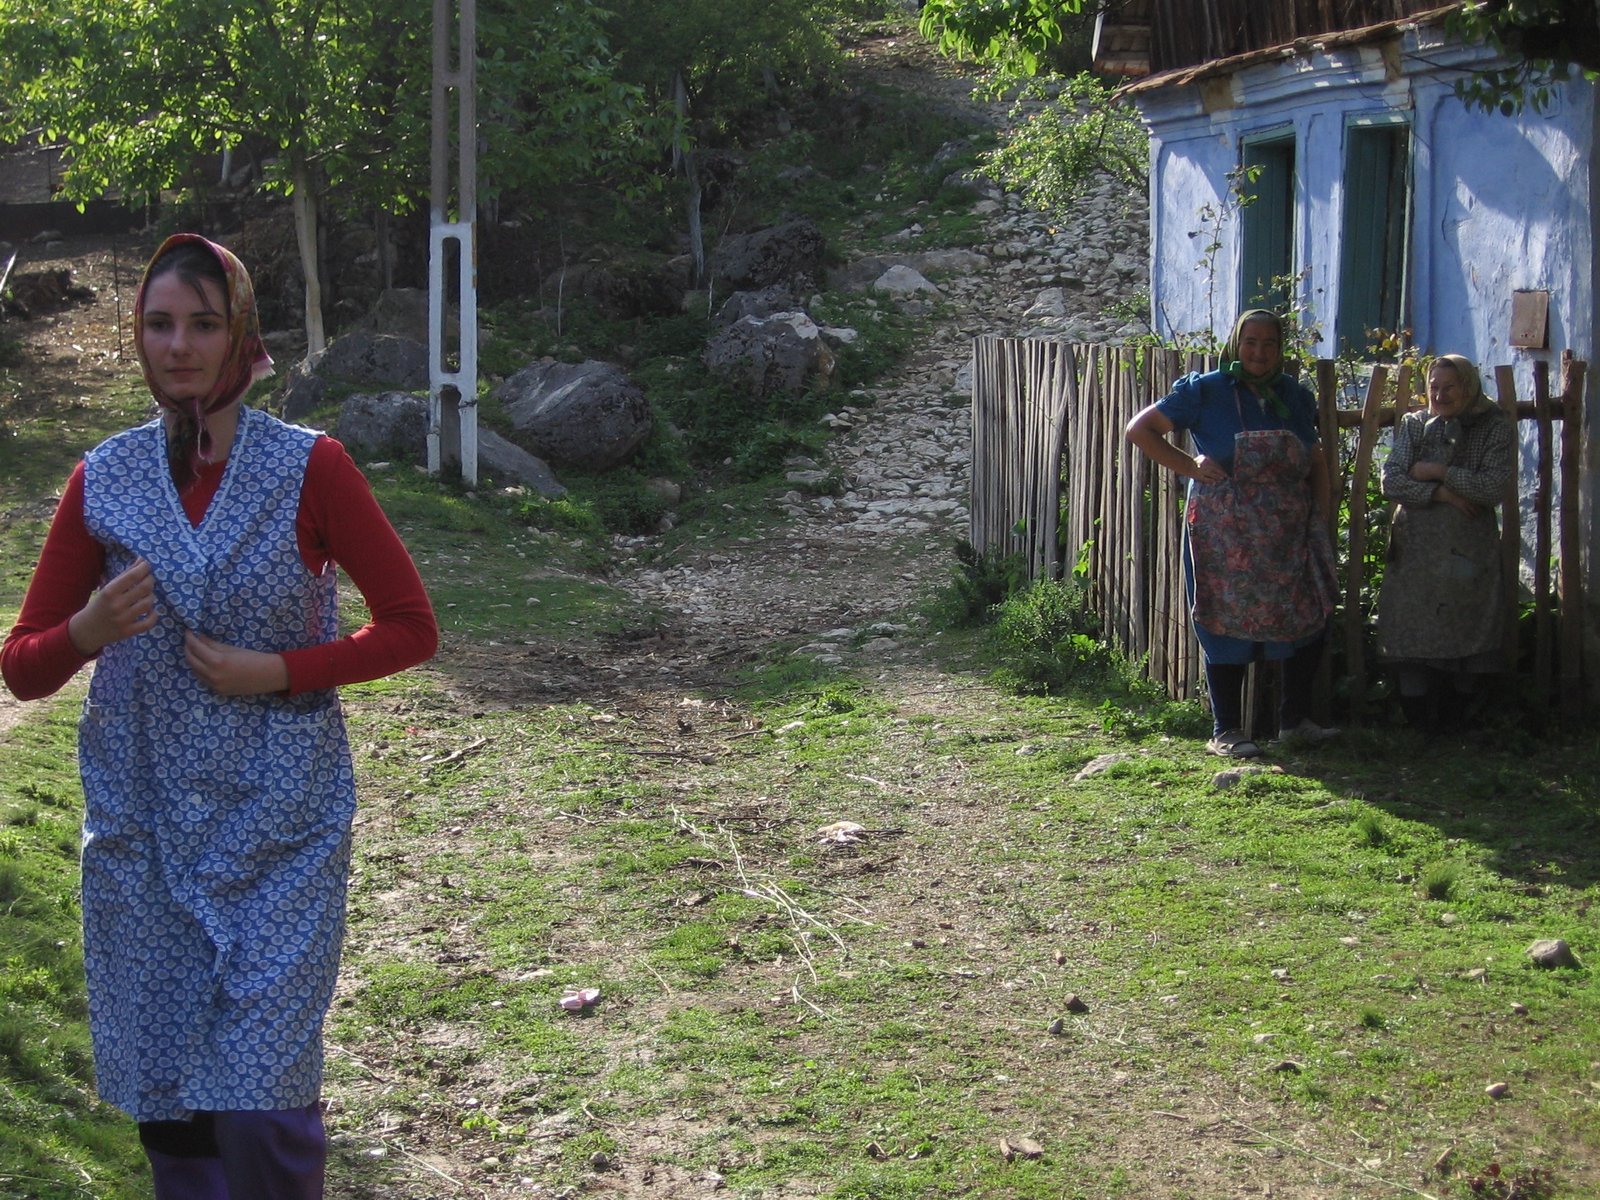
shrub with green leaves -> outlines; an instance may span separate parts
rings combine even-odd
[[[996,606],[1029,584],[1026,565],[1021,555],[992,548],[981,552],[964,538],[954,545],[956,561],[948,583],[929,601],[927,616],[935,627],[948,629],[978,627],[993,620]]]
[[[1112,651],[1099,639],[1099,622],[1090,611],[1083,590],[1072,581],[1039,581],[1002,601],[997,608],[993,638],[1001,663],[995,677],[1005,686],[1027,693],[1055,693],[1090,673],[1106,670],[1113,662]]]

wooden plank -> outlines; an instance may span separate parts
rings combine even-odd
[[[1338,404],[1339,390],[1335,362],[1321,358],[1316,364],[1316,389],[1319,445],[1329,485],[1328,503],[1323,514],[1325,529],[1335,556],[1339,549],[1338,526],[1340,513]],[[1333,694],[1331,639],[1325,639],[1312,690],[1313,713],[1325,724],[1329,723]]]
[[[1504,636],[1503,643],[1504,669],[1512,673],[1518,668],[1519,636],[1517,625],[1521,551],[1520,470],[1516,468],[1507,482],[1501,501],[1501,526],[1499,550],[1502,576],[1507,586],[1502,600]],[[1496,366],[1494,373],[1499,405],[1516,426],[1518,403],[1516,395],[1514,370],[1510,365]],[[1513,455],[1518,453],[1521,438],[1513,438]]]
[[[1374,366],[1362,412],[1363,416],[1353,460],[1348,500],[1349,540],[1343,629],[1347,672],[1351,702],[1350,718],[1352,725],[1361,723],[1361,704],[1366,692],[1365,641],[1365,617],[1362,610],[1361,599],[1365,578],[1367,482],[1378,431],[1378,419],[1387,378],[1387,368],[1380,364]]]
[[[1329,534],[1336,547],[1339,509],[1338,482],[1340,478],[1339,455],[1338,397],[1339,391],[1335,361],[1321,358],[1316,364],[1316,392],[1318,400],[1318,425],[1320,445],[1330,485],[1330,511],[1325,514]]]
[[[1144,498],[1129,485],[1132,473],[1130,455],[1137,452],[1122,436],[1125,425],[1128,397],[1137,391],[1136,362],[1126,353],[1119,355],[1120,362],[1108,412],[1107,433],[1107,460],[1114,468],[1112,499],[1116,510],[1116,552],[1115,585],[1112,595],[1112,614],[1118,646],[1125,655],[1132,655],[1138,640],[1132,628],[1133,598],[1138,563],[1135,542]]]
[[[1570,719],[1578,717],[1583,704],[1582,675],[1583,614],[1581,563],[1581,465],[1586,364],[1573,358],[1569,350],[1562,355],[1561,440],[1561,486],[1559,536],[1560,688],[1563,717]]]
[[[1131,507],[1128,541],[1131,557],[1128,567],[1126,600],[1129,637],[1128,653],[1134,661],[1146,660],[1152,649],[1149,635],[1150,589],[1153,567],[1151,544],[1153,492],[1147,497],[1146,492],[1150,481],[1143,455],[1119,434],[1118,442],[1123,466],[1123,490]],[[1140,398],[1149,391],[1149,358],[1142,353],[1135,356],[1135,370],[1130,374],[1118,416],[1118,429],[1122,431],[1140,406]]]
[[[1085,374],[1084,417],[1086,423],[1089,481],[1085,519],[1089,572],[1087,583],[1093,609],[1103,613],[1104,545],[1102,519],[1105,493],[1104,458],[1100,451],[1104,381],[1102,368],[1104,364],[1103,351],[1096,354],[1094,368]]]
[[[1553,475],[1553,425],[1550,401],[1548,363],[1537,360],[1534,365],[1534,398],[1539,410],[1536,427],[1537,453],[1534,511],[1535,518],[1534,577],[1534,676],[1535,696],[1547,704],[1550,698],[1554,647],[1550,606],[1551,490]]]

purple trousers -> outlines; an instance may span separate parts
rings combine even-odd
[[[327,1142],[319,1103],[296,1109],[268,1111],[202,1112],[187,1121],[143,1122],[139,1124],[140,1137],[153,1169],[155,1200],[323,1200]]]

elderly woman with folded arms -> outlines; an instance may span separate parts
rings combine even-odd
[[[1462,355],[1444,355],[1433,362],[1427,376],[1428,408],[1404,415],[1396,424],[1393,448],[1381,471],[1382,494],[1395,503],[1385,572],[1378,605],[1379,657],[1395,678],[1407,722],[1428,731],[1441,725],[1441,699],[1449,709],[1448,723],[1459,724],[1463,706],[1472,703],[1481,678],[1502,669],[1508,582],[1502,569],[1496,511],[1517,468],[1514,424],[1484,394],[1476,367]]]

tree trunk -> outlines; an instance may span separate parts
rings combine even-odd
[[[680,72],[674,79],[674,107],[681,135],[673,150],[673,166],[685,176],[688,194],[687,229],[693,266],[693,283],[697,286],[705,281],[706,269],[701,212],[702,189],[699,181],[695,152],[689,141],[687,110],[688,105],[687,88]]]
[[[308,357],[320,354],[326,345],[323,321],[318,248],[318,203],[312,187],[310,171],[305,163],[296,161],[292,172],[293,187],[292,200],[300,261],[305,283],[305,323]]]

